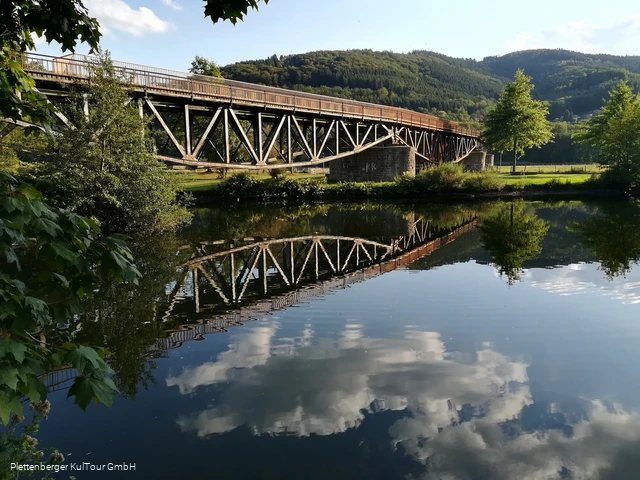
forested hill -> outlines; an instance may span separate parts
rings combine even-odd
[[[436,113],[440,110],[453,113],[468,113],[472,115],[483,112],[498,95],[503,85],[503,80],[482,71],[481,65],[472,60],[467,61],[450,58],[427,52],[416,52],[408,54],[362,50],[346,51],[322,51],[283,57],[274,56],[264,60],[237,63],[221,68],[223,77],[239,80],[306,91],[382,104],[404,107],[427,113]]]
[[[418,51],[406,54],[365,50],[323,51],[236,63],[222,68],[222,75],[227,78],[409,108],[414,110],[446,116],[459,120],[480,120],[497,97],[504,84],[520,67],[533,78],[535,97],[551,101],[551,117],[569,119],[574,115],[584,115],[599,108],[608,90],[620,79],[627,79],[636,89],[640,88],[640,56],[591,55],[563,50],[532,50],[514,53],[499,57],[488,57],[481,61],[448,57],[434,52]]]

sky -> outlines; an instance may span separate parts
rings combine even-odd
[[[534,2],[495,0],[480,2],[468,0],[446,1],[418,0],[272,0],[234,26],[229,22],[214,24],[203,16],[203,0],[83,0],[90,14],[99,20],[102,33],[101,47],[110,51],[113,59],[185,71],[196,54],[222,64],[311,51],[364,48],[400,52],[430,50],[452,56],[478,59],[533,48],[563,48],[589,53],[608,53],[622,55],[640,55],[640,4],[635,0],[618,0],[615,5],[589,0],[538,0]],[[57,56],[59,47],[37,40],[37,52]],[[89,47],[82,45],[76,52],[87,53]]]

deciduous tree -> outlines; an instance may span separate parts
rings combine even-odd
[[[484,143],[491,149],[499,151],[513,151],[513,171],[515,172],[517,161],[524,153],[527,148],[544,145],[553,139],[552,127],[547,119],[548,111],[548,103],[535,100],[530,96],[534,86],[530,83],[531,78],[525,75],[522,70],[518,70],[513,81],[505,86],[496,105],[488,114],[484,125],[483,138]]]
[[[222,77],[219,67],[212,61],[200,56],[196,55],[189,68],[189,72],[194,74],[210,76],[215,77]]]
[[[114,384],[108,375],[111,371],[104,361],[104,352],[72,343],[76,333],[75,317],[81,310],[81,301],[95,292],[98,284],[108,277],[118,281],[137,282],[138,272],[132,263],[131,254],[121,236],[104,237],[95,222],[64,210],[51,209],[43,202],[40,194],[28,185],[20,185],[12,176],[0,172],[0,422],[7,426],[12,412],[19,415],[22,411],[20,398],[26,396],[32,401],[43,401],[47,395],[40,377],[63,365],[71,365],[81,373],[68,392],[84,410],[93,399],[109,404],[113,401]]]
[[[601,113],[587,120],[585,127],[574,136],[577,141],[585,143],[597,150],[597,158],[599,163],[609,167],[611,175],[621,184],[625,186],[633,186],[640,183],[640,94],[635,94],[626,82],[621,81],[609,94],[609,98],[602,109]]]
[[[140,117],[137,105],[130,101],[125,82],[117,76],[108,55],[103,55],[94,69],[88,86],[73,96],[67,114],[73,121],[73,126],[62,130],[56,142],[57,154],[52,156],[39,174],[43,190],[61,206],[84,215],[96,217],[107,231],[154,232],[176,229],[189,219],[189,213],[175,200],[180,186],[174,176],[162,167],[155,157],[153,136],[147,131],[147,120]],[[88,102],[88,116],[84,110],[85,98]]]
[[[626,276],[640,259],[640,203],[636,201],[631,201],[627,203],[605,204],[583,222],[570,225],[570,230],[579,233],[585,246],[589,248],[595,256],[600,264],[600,268],[610,280],[619,276]]]

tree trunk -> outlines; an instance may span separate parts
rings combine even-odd
[[[512,173],[514,173],[515,175],[517,163],[517,141],[518,140],[514,139],[514,147],[513,152],[514,150],[514,155],[512,167]]]

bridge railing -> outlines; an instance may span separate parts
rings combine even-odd
[[[455,122],[429,115],[405,109],[349,100],[326,96],[200,75],[118,61],[113,61],[113,66],[121,78],[129,83],[149,89],[159,90],[204,98],[213,98],[219,101],[240,102],[264,106],[282,107],[309,112],[326,113],[392,123],[398,125],[425,128],[448,132],[471,137],[478,137],[481,132],[461,127]],[[92,66],[96,63],[97,57],[75,54],[62,57],[55,57],[32,53],[25,53],[23,61],[26,69],[32,76],[51,75],[85,79],[91,76]]]

